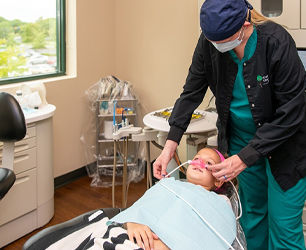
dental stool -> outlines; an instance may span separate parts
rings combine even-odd
[[[13,185],[16,179],[16,176],[12,170],[5,168],[0,168],[0,201],[6,194]]]
[[[2,147],[2,163],[0,166],[0,200],[2,199],[13,185],[16,179],[15,173],[13,172],[14,154],[14,143],[19,140],[23,139],[26,134],[26,124],[24,115],[20,106],[16,99],[10,94],[5,92],[0,92],[0,150]]]

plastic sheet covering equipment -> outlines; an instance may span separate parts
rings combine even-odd
[[[144,178],[145,166],[145,162],[144,158],[145,154],[145,142],[135,142],[129,141],[129,145],[127,155],[124,155],[126,144],[123,139],[118,140],[115,150],[112,137],[113,131],[113,117],[120,128],[121,122],[129,122],[136,125],[137,121],[138,103],[138,98],[133,92],[132,83],[120,80],[114,76],[107,76],[102,78],[88,89],[85,92],[89,110],[85,111],[81,139],[85,147],[86,167],[88,174],[92,179],[91,186],[98,187],[112,187],[113,168],[114,158],[116,159],[116,185],[122,185],[123,169],[124,164],[126,162],[128,174],[126,181],[127,185],[131,182],[139,182]],[[116,109],[114,117],[114,108]]]

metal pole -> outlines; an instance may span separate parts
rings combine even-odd
[[[114,156],[113,171],[112,186],[112,205],[114,209],[115,205],[115,183],[116,167],[116,154],[117,154],[116,150],[117,152],[116,147],[116,140],[114,140]]]

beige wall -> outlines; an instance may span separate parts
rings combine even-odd
[[[172,106],[182,90],[198,37],[198,0],[133,0],[116,0],[116,70],[118,77],[131,81],[143,107],[140,112],[141,116],[149,112],[167,107]],[[185,157],[184,139],[182,141],[179,154],[181,158]],[[161,152],[158,150],[154,150],[152,157],[156,156]]]
[[[151,111],[173,105],[182,90],[183,85],[186,77],[198,36],[197,31],[197,0],[181,0],[149,0],[144,1],[140,0],[117,0],[116,9],[116,65],[117,73],[121,78],[128,79],[133,83],[135,90],[139,95],[141,100],[146,108]]]
[[[85,91],[102,77],[112,74],[123,80],[131,81],[142,105],[140,117],[149,112],[172,105],[181,92],[196,43],[198,38],[197,19],[197,0],[68,0],[67,14],[68,24],[67,28],[68,34],[67,48],[68,56],[68,76],[51,80],[44,81],[47,91],[47,101],[56,106],[56,112],[53,119],[54,127],[54,176],[57,177],[86,165],[85,148],[80,139],[83,134],[90,141],[94,141],[92,130],[89,126],[92,121],[92,115],[88,108]],[[19,84],[2,87],[5,91],[14,92]],[[186,149],[180,149],[183,156]],[[153,157],[160,152],[153,151]]]

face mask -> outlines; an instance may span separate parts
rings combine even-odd
[[[215,47],[218,50],[222,53],[229,51],[235,48],[240,45],[243,39],[244,35],[244,33],[245,29],[243,27],[240,32],[238,37],[235,40],[223,43],[218,43],[212,42],[212,43]],[[240,34],[241,36],[241,38],[239,41]],[[243,29],[243,32],[242,35],[241,34],[241,33]]]

